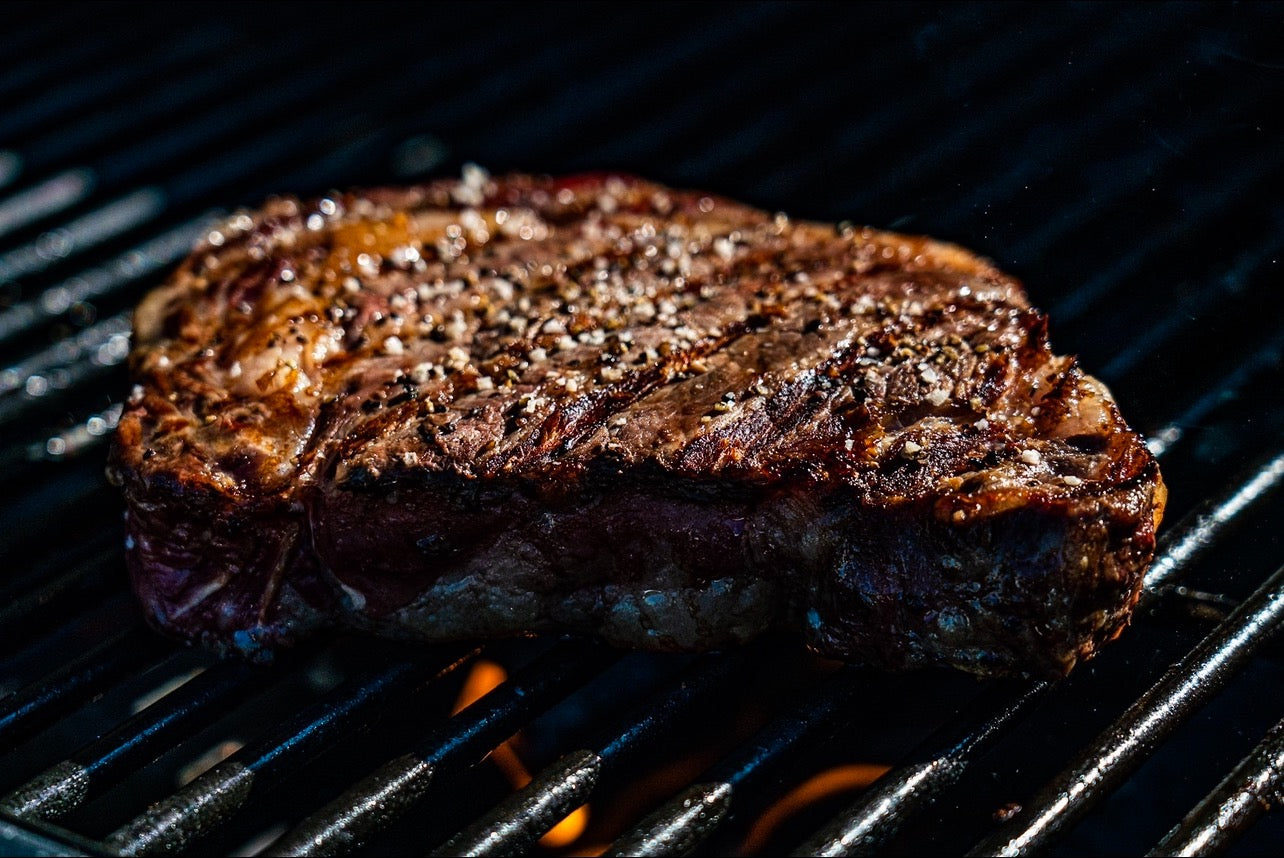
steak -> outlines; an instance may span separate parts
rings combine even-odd
[[[733,645],[773,628],[793,628],[821,654],[893,669],[945,664],[980,674],[1061,675],[1121,631],[1137,598],[1166,496],[1156,463],[1101,384],[1049,349],[1046,317],[1029,305],[1019,283],[963,249],[924,238],[792,220],[724,199],[618,176],[499,177],[471,168],[459,179],[303,201],[283,197],[229,219],[137,310],[132,370],[137,382],[120,423],[108,472],[127,497],[127,560],[135,588],[155,627],[208,647],[259,657],[329,624],[422,641],[554,632],[588,634],[625,647],[688,651]]]

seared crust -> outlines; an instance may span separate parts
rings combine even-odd
[[[1126,427],[1106,389],[1049,348],[1045,322],[1012,279],[960,248],[920,238],[792,221],[728,201],[621,177],[535,178],[466,178],[303,203],[285,198],[229,221],[138,309],[133,367],[139,386],[122,421],[111,467],[130,500],[130,569],[158,627],[240,650],[290,640],[330,617],[387,634],[434,638],[570,629],[635,646],[696,649],[745,639],[770,627],[794,623],[822,652],[896,668],[945,663],[984,673],[1062,673],[1121,629],[1137,596],[1164,501],[1158,468],[1139,437]]]

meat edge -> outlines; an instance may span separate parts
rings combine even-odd
[[[951,516],[953,494],[924,497],[876,508],[860,504],[841,488],[814,494],[791,492],[760,500],[681,501],[692,486],[582,494],[572,492],[551,508],[514,491],[479,503],[476,487],[462,486],[473,508],[451,504],[452,491],[394,482],[372,487],[337,487],[317,496],[310,518],[321,563],[341,595],[345,623],[385,636],[422,640],[572,631],[633,648],[682,651],[730,646],[782,626],[801,633],[810,647],[828,656],[899,670],[944,664],[982,674],[1062,676],[1122,630],[1139,595],[1166,493],[1156,463],[1148,458],[1138,474],[1099,492],[1066,497],[1038,491],[1020,505],[992,503],[991,511],[961,523]],[[388,525],[378,533],[355,526],[381,512]],[[378,590],[399,575],[401,597]],[[475,534],[450,544],[454,533]],[[496,527],[481,506],[495,510]]]

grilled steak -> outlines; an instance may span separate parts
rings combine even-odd
[[[137,312],[133,371],[138,382],[119,430],[109,471],[128,498],[128,561],[136,589],[156,626],[178,636],[255,655],[333,621],[391,636],[436,639],[555,632],[589,633],[623,646],[686,650],[736,644],[772,627],[793,626],[821,653],[895,669],[946,663],[975,673],[1060,675],[1121,630],[1137,597],[1165,497],[1157,465],[1101,384],[1049,349],[1045,321],[1014,280],[956,246],[896,234],[793,221],[726,200],[614,176],[490,178],[475,169],[459,180],[303,202],[280,198],[219,228]]]

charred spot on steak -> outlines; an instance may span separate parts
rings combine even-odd
[[[1157,465],[1102,385],[1049,347],[1045,321],[1014,280],[961,248],[924,238],[796,221],[715,197],[619,176],[492,177],[471,169],[463,180],[338,195],[311,202],[282,198],[231,219],[137,309],[131,369],[139,386],[121,419],[109,469],[128,500],[128,563],[136,589],[158,629],[218,649],[260,655],[329,623],[422,640],[548,632],[590,633],[620,646],[687,650],[727,646],[783,625],[824,654],[895,669],[944,664],[983,674],[1061,675],[1122,629],[1137,598],[1165,498]]]

